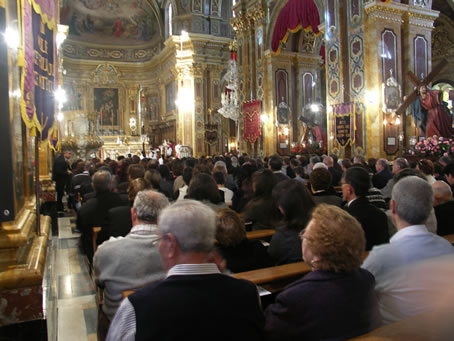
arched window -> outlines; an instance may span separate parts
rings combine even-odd
[[[232,17],[235,17],[235,10],[234,12],[233,8],[236,4],[236,0],[232,0]]]
[[[173,9],[171,1],[169,1],[167,6],[166,9],[165,15],[166,23],[166,38],[169,38],[173,33],[172,27],[173,15]]]

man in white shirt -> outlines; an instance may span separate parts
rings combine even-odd
[[[385,324],[395,322],[431,310],[429,297],[435,300],[446,288],[439,285],[434,285],[434,280],[443,277],[435,273],[430,274],[432,281],[427,281],[422,273],[420,280],[414,278],[410,281],[408,276],[410,269],[422,262],[435,259],[440,256],[450,255],[454,254],[454,248],[448,241],[428,231],[425,223],[432,209],[433,193],[431,186],[425,181],[415,176],[411,176],[401,180],[393,187],[391,205],[392,218],[398,231],[390,240],[390,243],[374,247],[364,262],[362,267],[368,270],[375,276],[376,282],[375,290],[378,296],[380,311]]]

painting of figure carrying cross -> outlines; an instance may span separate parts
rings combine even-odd
[[[441,92],[437,90],[432,90],[427,86],[442,69],[447,65],[447,61],[443,58],[433,69],[427,77],[420,80],[410,71],[407,74],[410,80],[417,88],[408,96],[405,98],[404,102],[395,113],[401,114],[405,111],[407,107],[411,105],[411,111],[417,127],[420,128],[422,135],[427,137],[435,135],[449,138],[454,136],[454,130],[452,126],[453,119],[452,114],[448,108],[447,103],[442,101]]]

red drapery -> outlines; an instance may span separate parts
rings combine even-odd
[[[320,20],[318,10],[313,0],[289,0],[287,4],[283,8],[280,13],[275,26],[271,45],[274,52],[279,53],[280,45],[280,41],[285,42],[288,37],[288,31],[293,33],[303,28],[306,30],[312,29],[315,34],[319,33],[318,27],[320,24]]]
[[[260,100],[251,101],[243,103],[244,130],[244,139],[250,143],[254,143],[261,135],[260,119],[261,113],[261,104]]]

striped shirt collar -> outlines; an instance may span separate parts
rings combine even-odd
[[[200,275],[215,274],[219,274],[220,272],[216,264],[214,263],[205,263],[201,264],[178,264],[172,267],[168,272],[166,277],[177,275]]]
[[[131,230],[130,231],[131,234],[141,234],[139,235],[148,234],[158,234],[158,229],[157,225],[153,224],[140,224],[133,226]]]

